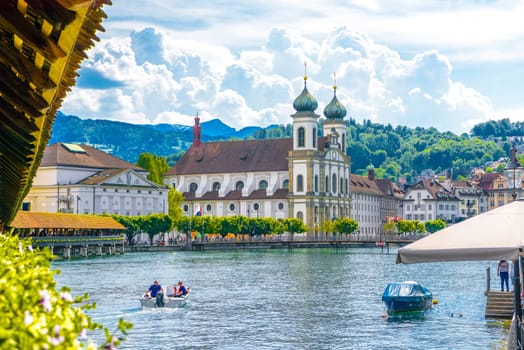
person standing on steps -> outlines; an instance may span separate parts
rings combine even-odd
[[[509,273],[510,267],[508,261],[504,260],[500,260],[498,264],[497,273],[498,276],[500,276],[501,284],[501,291],[504,291],[504,284],[506,287],[506,291],[510,292],[509,291]]]

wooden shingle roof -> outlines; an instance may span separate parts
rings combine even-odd
[[[0,129],[2,133],[0,140],[0,228],[12,220],[30,188],[49,138],[55,115],[66,94],[74,84],[81,61],[87,57],[86,52],[98,39],[95,33],[102,30],[101,21],[106,16],[102,9],[103,4],[111,4],[111,0],[2,0],[0,7]]]
[[[126,229],[125,227],[114,219],[110,217],[91,215],[82,215],[55,213],[31,212],[19,211],[9,226],[13,228],[44,229],[88,229],[92,230],[99,229],[105,229],[122,230]]]

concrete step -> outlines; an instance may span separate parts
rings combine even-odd
[[[511,319],[514,311],[514,294],[511,292],[489,291],[487,297],[485,316],[491,318]]]

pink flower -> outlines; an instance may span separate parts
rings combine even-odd
[[[50,343],[56,346],[60,344],[64,341],[65,338],[59,334],[60,330],[60,326],[56,325],[54,329],[54,337],[49,337],[49,341],[52,342]]]

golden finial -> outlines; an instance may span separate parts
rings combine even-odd
[[[308,62],[304,61],[304,81],[308,80],[307,79],[307,63]]]
[[[336,72],[333,72],[333,83],[334,81],[333,85],[334,83],[333,88],[335,92],[337,88],[336,81]]]

